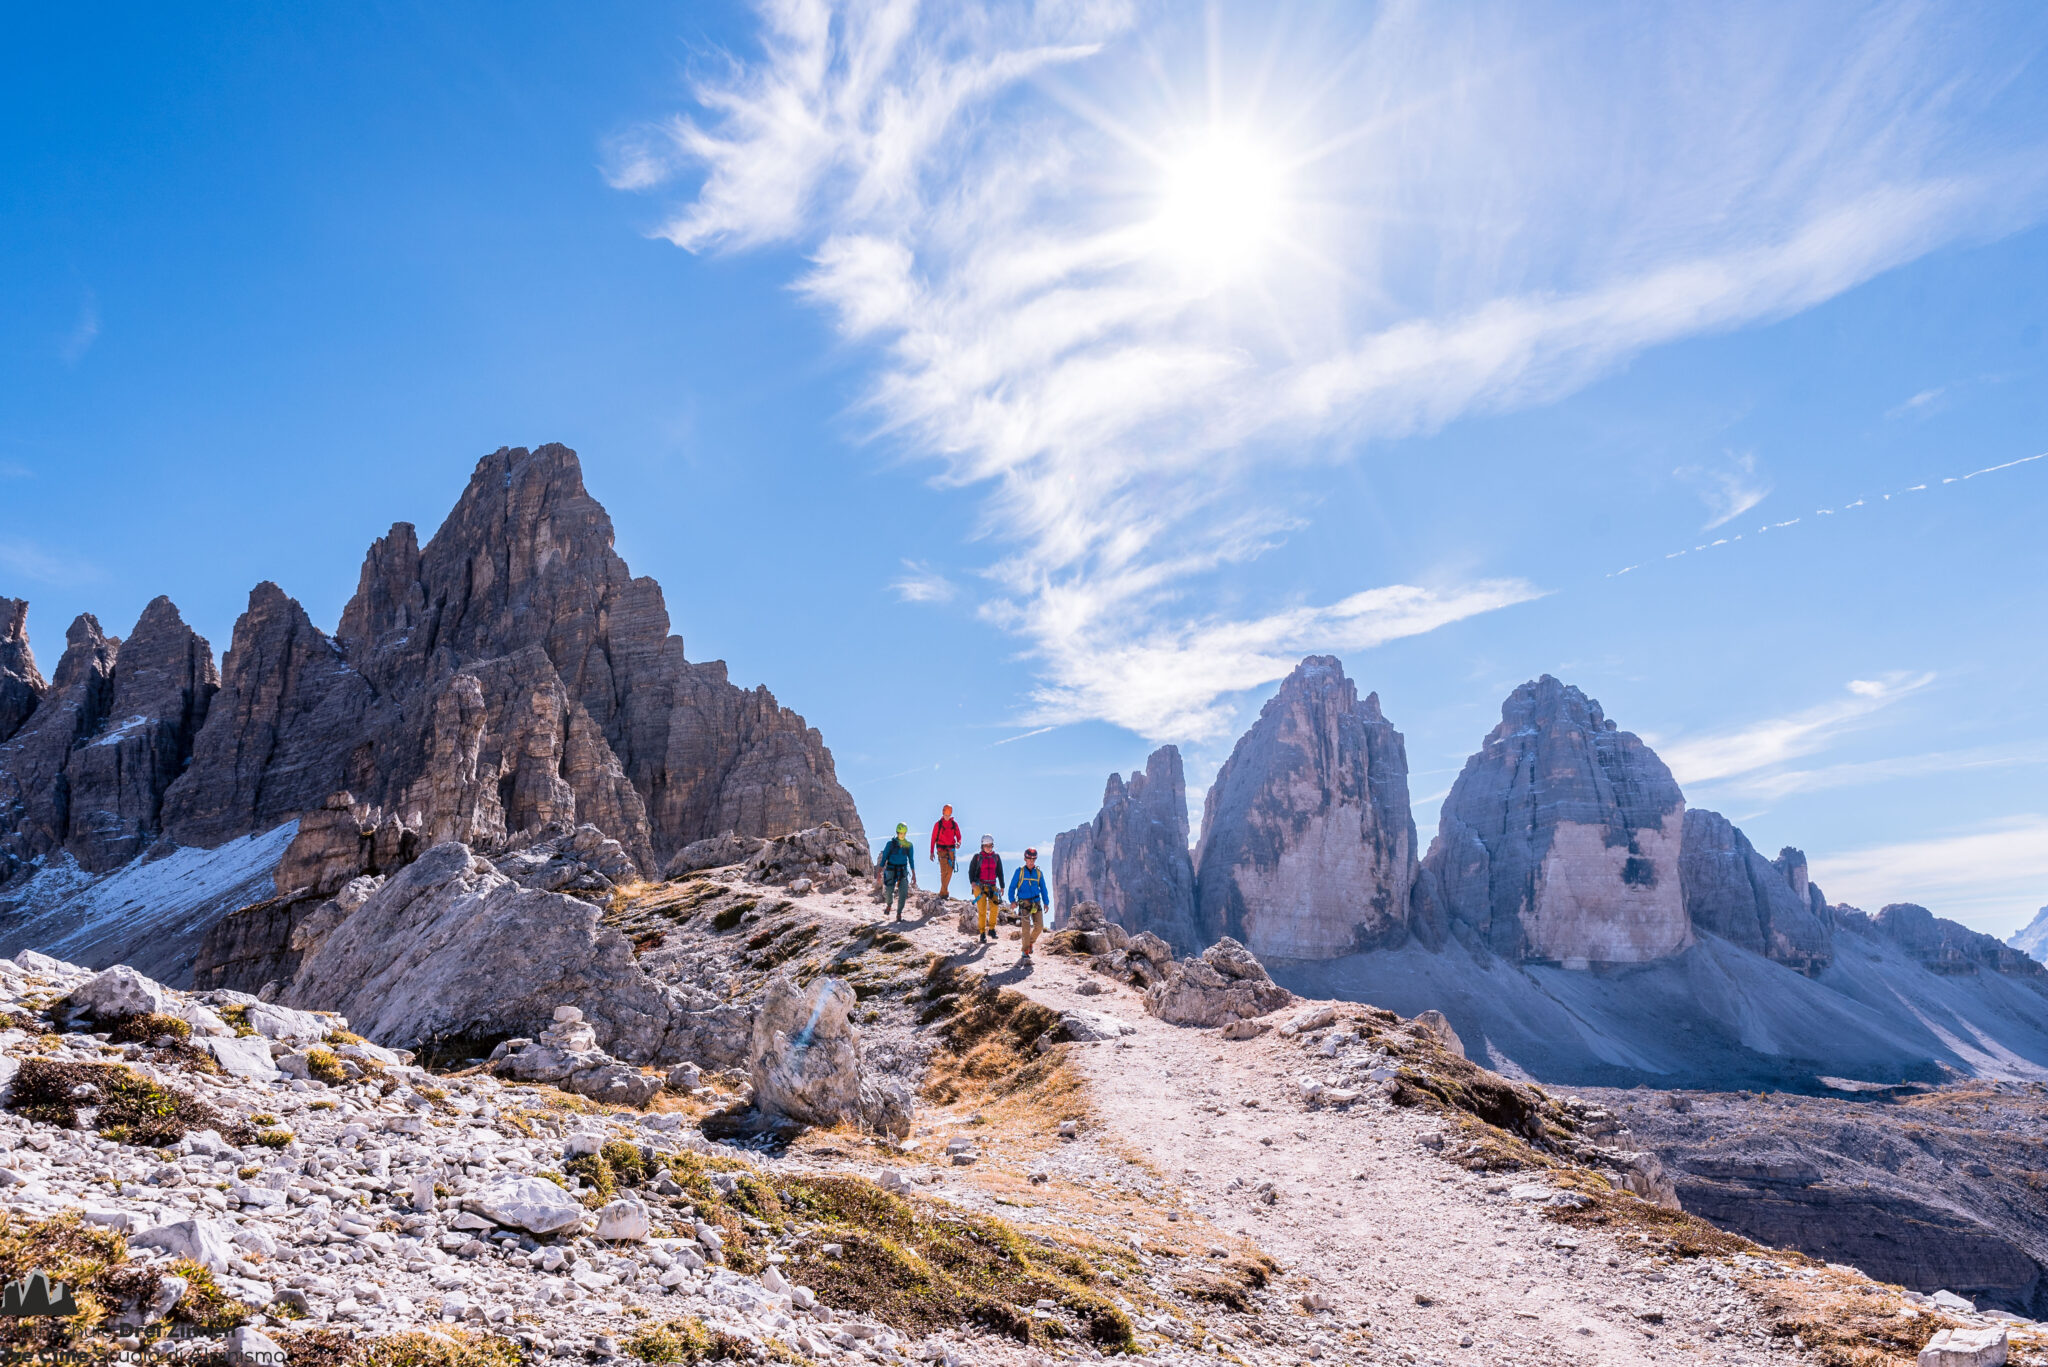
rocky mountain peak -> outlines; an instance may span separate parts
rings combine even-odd
[[[1230,935],[1262,957],[1326,959],[1398,941],[1407,935],[1409,902],[1417,864],[1403,739],[1381,713],[1376,695],[1362,701],[1335,656],[1309,656],[1288,676],[1221,768],[1206,800],[1197,864],[1197,916],[1206,942]]]
[[[1181,953],[1197,953],[1204,945],[1194,918],[1194,872],[1190,851],[1183,762],[1177,747],[1168,744],[1152,752],[1143,771],[1133,771],[1128,780],[1113,771],[1107,779],[1102,807],[1093,821],[1057,836],[1051,865],[1055,905],[1064,917],[1084,902],[1098,903],[1107,917],[1134,935],[1150,931]]]
[[[2027,926],[2016,932],[2006,942],[2010,947],[2030,956],[2038,962],[2048,961],[2048,906],[2044,906]]]
[[[26,630],[27,601],[0,595],[0,742],[4,742],[15,734],[39,705],[49,687],[37,668]]]
[[[1679,865],[1685,803],[1669,770],[1638,737],[1617,727],[1583,691],[1546,674],[1513,690],[1502,705],[1502,720],[1467,763],[1442,806],[1439,832],[1424,860],[1416,905],[1417,923],[1448,928],[1507,957],[1583,966],[1601,962],[1645,962],[1677,953],[1694,941],[1682,898]]]
[[[412,524],[400,521],[371,544],[333,639],[275,582],[253,589],[216,677],[209,650],[163,598],[151,604],[125,647],[87,615],[74,624],[54,682],[39,693],[18,607],[0,609],[0,702],[15,731],[0,748],[0,882],[61,845],[95,873],[136,856],[152,839],[211,849],[315,812],[341,791],[424,846],[451,840],[494,849],[523,832],[592,826],[646,874],[687,843],[731,832],[763,838],[832,823],[865,843],[858,816],[819,734],[765,690],[734,687],[722,662],[689,662],[654,580],[635,577],[615,551],[611,518],[586,488],[575,451],[552,445],[501,449],[479,460],[452,512],[423,547]]]

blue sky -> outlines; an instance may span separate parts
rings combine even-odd
[[[124,633],[149,597],[168,592],[220,651],[253,583],[272,577],[331,627],[371,540],[397,518],[434,526],[482,452],[558,439],[578,448],[633,570],[658,577],[693,658],[721,658],[821,726],[871,828],[928,820],[942,800],[1013,849],[1091,816],[1106,774],[1178,740],[1199,793],[1280,674],[1304,652],[1334,651],[1407,736],[1420,827],[1514,684],[1547,670],[1579,684],[1672,761],[1691,802],[1727,812],[1766,850],[1801,844],[1828,894],[1870,906],[1907,898],[2004,935],[2048,900],[2043,517],[2048,453],[2048,13],[2031,6],[1212,6],[1093,3],[840,7],[776,6],[55,7],[16,16],[0,85],[0,592],[25,596],[46,670],[79,610]]]

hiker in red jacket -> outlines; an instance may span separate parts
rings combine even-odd
[[[968,861],[967,878],[976,900],[978,914],[979,942],[986,943],[991,935],[999,933],[999,916],[1003,895],[1004,868],[1000,857],[994,850],[993,835],[983,835],[980,852]]]
[[[932,829],[928,856],[935,860],[941,877],[940,898],[945,901],[949,896],[949,882],[955,868],[958,849],[961,841],[960,827],[953,817],[953,807],[949,804],[943,807],[942,815]]]

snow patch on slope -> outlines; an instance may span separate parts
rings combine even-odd
[[[197,949],[208,928],[225,913],[274,895],[273,878],[282,855],[298,830],[296,820],[262,833],[235,839],[213,849],[182,847],[156,860],[144,855],[100,878],[81,869],[69,854],[59,852],[0,892],[0,957],[32,948],[66,961],[98,968],[124,962],[168,985],[188,985]]]

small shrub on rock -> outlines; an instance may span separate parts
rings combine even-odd
[[[306,1051],[307,1066],[310,1077],[330,1085],[339,1085],[347,1081],[347,1073],[339,1056],[326,1047],[314,1046]]]
[[[156,1083],[129,1068],[116,1064],[76,1063],[33,1057],[22,1060],[8,1107],[36,1121],[75,1129],[79,1110],[92,1108],[92,1127],[107,1139],[151,1148],[175,1144],[192,1130],[215,1129],[232,1143],[248,1142],[249,1127],[224,1115],[193,1096]]]
[[[274,1127],[261,1130],[255,1135],[255,1142],[265,1147],[278,1150],[286,1148],[294,1141],[295,1135],[289,1128]]]
[[[132,1043],[149,1044],[160,1038],[168,1037],[181,1042],[189,1041],[191,1033],[190,1023],[181,1018],[161,1013],[145,1012],[122,1017],[112,1024],[108,1041],[115,1044]]]

